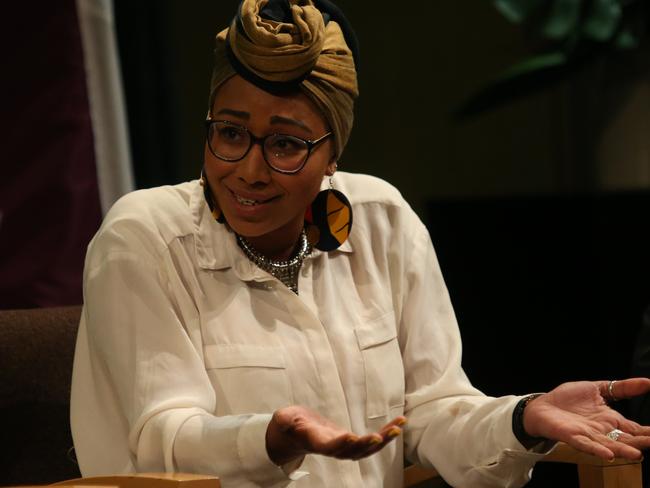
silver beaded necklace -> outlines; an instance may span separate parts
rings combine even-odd
[[[299,271],[306,256],[310,254],[311,248],[304,230],[300,234],[300,241],[299,248],[293,256],[288,260],[274,260],[262,255],[259,251],[255,250],[249,242],[243,237],[237,234],[237,242],[242,249],[249,260],[263,270],[269,273],[280,281],[295,293],[298,294],[298,285]]]

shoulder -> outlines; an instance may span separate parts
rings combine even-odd
[[[354,242],[360,239],[371,240],[375,242],[383,239],[390,240],[398,245],[400,240],[407,240],[419,236],[428,237],[428,232],[418,216],[396,188],[386,181],[374,176],[342,172],[337,172],[334,178],[334,188],[344,193],[351,203],[353,214],[353,229],[351,237]]]
[[[109,225],[121,221],[136,220],[145,225],[153,225],[179,223],[190,213],[190,198],[198,182],[193,181],[172,186],[164,186],[135,191],[127,194],[120,198],[107,213],[103,225]]]
[[[192,210],[192,197],[197,193],[198,181],[193,181],[173,186],[165,186],[131,192],[118,200],[108,212],[89,249],[100,248],[102,252],[146,250],[151,254],[161,254],[172,240],[193,233],[194,221]]]
[[[392,185],[384,180],[374,176],[362,174],[351,173],[340,171],[334,176],[334,184],[335,188],[343,192],[348,198],[353,206],[361,206],[369,204],[376,204],[389,206],[408,207],[408,205],[398,190]]]
[[[410,220],[420,220],[395,186],[380,178],[368,175],[342,172],[337,172],[334,181],[334,188],[343,192],[351,203],[355,216],[367,215],[372,221],[383,217],[391,219]]]

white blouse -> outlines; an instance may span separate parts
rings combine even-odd
[[[337,172],[334,186],[349,197],[354,217],[350,239],[338,250],[326,253],[315,250],[302,264],[298,296],[248,260],[237,245],[234,234],[211,217],[198,181],[134,192],[115,203],[89,247],[84,272],[84,308],[79,331],[72,384],[71,421],[78,460],[83,476],[140,471],[179,471],[218,475],[224,487],[402,487],[403,455],[414,462],[435,467],[451,485],[461,487],[514,487],[523,485],[539,455],[525,450],[512,434],[511,413],[519,397],[488,398],[470,384],[461,368],[461,342],[452,307],[426,228],[394,187],[374,177]],[[403,435],[375,455],[360,461],[344,461],[309,454],[296,472],[272,464],[265,449],[265,432],[273,410],[292,404],[305,405],[358,434],[374,431],[402,412],[409,418]]]

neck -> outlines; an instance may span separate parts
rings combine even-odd
[[[258,250],[254,249],[252,244],[244,237],[237,236],[238,243],[249,260],[262,270],[272,275],[295,293],[298,294],[298,276],[304,259],[310,253],[311,249],[307,241],[304,232],[300,237],[300,245],[296,247],[294,255],[283,258],[269,258],[261,254]]]
[[[252,237],[244,236],[247,242],[259,253],[272,260],[287,260],[294,255],[296,248],[299,244],[302,231],[302,226],[298,229],[290,232],[283,228],[261,236]]]

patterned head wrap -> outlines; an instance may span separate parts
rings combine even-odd
[[[335,136],[336,156],[340,156],[349,138],[353,122],[353,103],[358,94],[357,76],[355,66],[358,56],[357,42],[352,28],[339,9],[328,0],[242,0],[235,18],[229,27],[216,36],[215,65],[212,76],[210,95],[210,109],[220,85],[236,73],[267,92],[279,94],[300,90],[306,94],[322,112]]]

